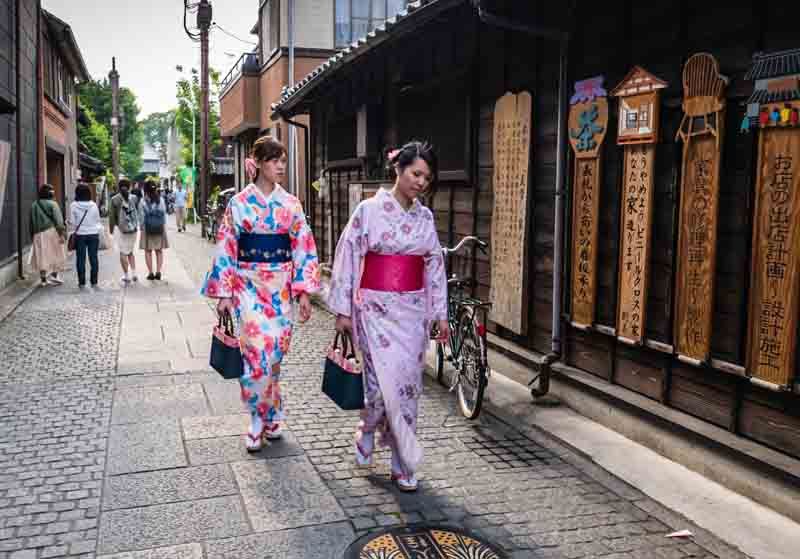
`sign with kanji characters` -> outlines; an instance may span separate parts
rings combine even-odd
[[[770,128],[760,131],[757,189],[753,246],[752,285],[750,295],[750,314],[747,374],[776,385],[788,386],[794,374],[796,353],[799,278],[800,222],[800,130]]]
[[[651,229],[654,185],[653,181],[655,146],[651,144],[639,144],[625,147],[624,159],[623,195],[621,205],[621,232],[619,298],[617,318],[617,335],[620,340],[630,344],[639,344],[643,342],[644,333],[651,240]]]
[[[675,313],[675,351],[682,360],[697,365],[709,360],[714,299],[721,150],[725,107],[724,88],[727,82],[719,73],[718,63],[711,54],[701,53],[690,57],[684,68],[683,76],[684,98],[683,102],[684,116],[677,135],[683,142],[682,180],[679,219]]]
[[[623,342],[633,345],[643,344],[649,279],[649,267],[654,191],[654,166],[660,109],[659,91],[667,87],[667,83],[640,67],[636,65],[610,94],[619,99],[618,144],[624,145],[620,243],[620,272],[617,317],[617,337]]]
[[[507,93],[496,102],[494,116],[494,170],[493,181],[494,201],[491,239],[492,247],[491,291],[492,309],[490,318],[498,324],[520,335],[525,334],[527,313],[525,296],[527,292],[527,242],[529,191],[529,166],[530,156],[532,99],[530,93],[524,92],[517,94]]]
[[[575,83],[575,93],[571,99],[568,128],[570,140],[575,156],[575,169],[573,183],[573,207],[572,228],[573,232],[572,261],[572,301],[571,318],[574,326],[583,329],[590,327],[594,323],[596,295],[597,242],[598,232],[601,167],[599,153],[607,131],[608,117],[608,105],[602,75]]]

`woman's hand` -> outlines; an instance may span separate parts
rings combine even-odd
[[[437,323],[438,336],[435,340],[442,342],[446,342],[449,338],[450,333],[449,322],[446,320],[438,320]]]
[[[217,305],[217,311],[218,315],[222,315],[226,313],[226,312],[232,315],[234,314],[234,307],[232,298],[219,298]]]
[[[298,299],[299,304],[300,322],[303,323],[307,322],[311,317],[312,311],[312,307],[309,295],[306,293],[302,293]]]
[[[338,315],[336,320],[335,327],[336,331],[342,334],[352,335],[353,327],[351,318],[343,315]]]

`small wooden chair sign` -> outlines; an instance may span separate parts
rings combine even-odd
[[[576,328],[587,329],[593,325],[595,316],[597,263],[597,254],[600,189],[600,150],[606,135],[608,122],[608,110],[607,93],[603,86],[604,76],[598,76],[575,83],[575,92],[570,101],[569,122],[568,126],[570,142],[575,155],[573,208],[572,287],[572,323]]]
[[[679,222],[675,319],[675,350],[680,360],[698,366],[709,359],[714,301],[714,285],[716,258],[720,170],[725,104],[724,91],[728,80],[720,75],[717,60],[707,52],[691,56],[684,67],[683,76],[684,98],[683,102],[684,116],[676,137],[684,143]]]

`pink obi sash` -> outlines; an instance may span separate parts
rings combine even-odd
[[[380,254],[373,252],[368,252],[365,257],[363,273],[361,279],[360,288],[377,291],[402,292],[421,291],[424,287],[424,258],[419,255]]]

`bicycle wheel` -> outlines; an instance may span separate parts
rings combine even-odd
[[[468,419],[476,419],[480,414],[484,392],[487,382],[487,368],[483,356],[482,344],[476,329],[476,324],[470,313],[464,312],[458,320],[458,330],[461,337],[461,348],[460,357],[461,365],[459,373],[458,400],[462,414]]]

